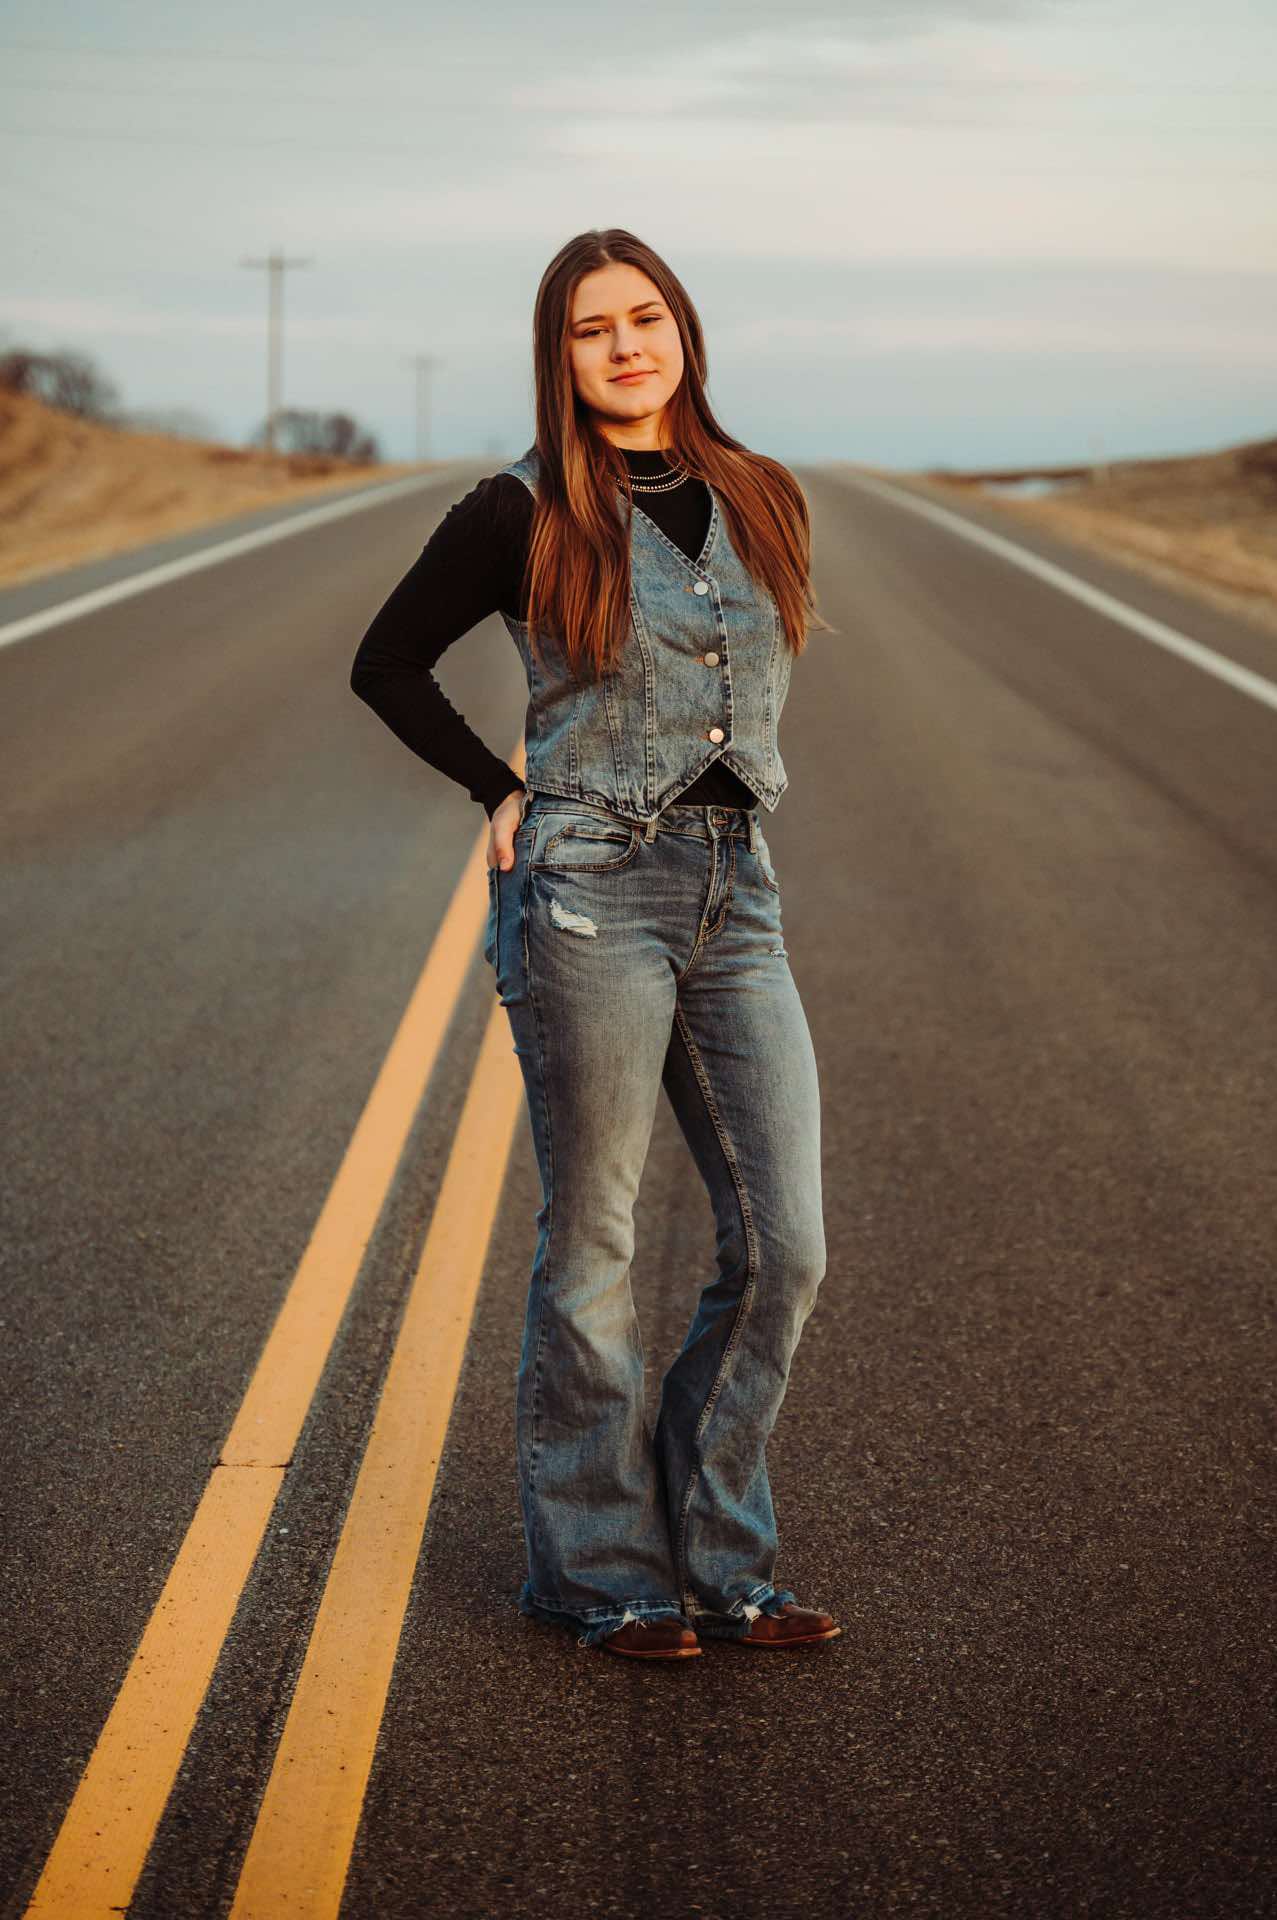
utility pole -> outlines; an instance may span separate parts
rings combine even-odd
[[[276,418],[280,408],[282,381],[282,275],[287,268],[309,265],[311,261],[307,259],[287,260],[276,245],[266,259],[244,259],[240,264],[248,267],[269,269],[269,311],[266,443],[268,452],[274,453]]]
[[[1091,479],[1098,481],[1108,480],[1108,465],[1104,456],[1104,441],[1101,433],[1095,432],[1089,437],[1093,455]]]
[[[423,462],[428,456],[429,432],[429,377],[431,368],[440,363],[437,357],[426,354],[419,354],[408,358],[408,364],[415,366],[417,371],[416,400],[417,423],[416,442],[416,458]]]

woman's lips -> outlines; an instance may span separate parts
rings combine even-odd
[[[613,382],[620,384],[627,384],[642,378],[649,377],[649,372],[646,370],[642,372],[613,377]]]

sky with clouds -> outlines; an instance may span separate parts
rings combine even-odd
[[[317,0],[301,13],[234,0],[200,11],[129,0],[9,0],[0,19],[1,345],[88,351],[133,408],[193,408],[216,436],[241,442],[265,413],[266,273],[243,265],[276,247],[301,264],[284,275],[284,404],[351,412],[395,459],[416,453],[416,355],[431,355],[428,453],[505,459],[532,438],[530,316],[540,272],[565,239],[587,227],[628,226],[667,258],[697,304],[707,335],[711,405],[729,433],[780,458],[949,466],[1181,452],[1277,433],[1277,7],[1260,0],[843,0],[836,6],[797,0],[648,0],[624,10],[573,0],[446,9],[418,0],[384,0],[366,11]]]

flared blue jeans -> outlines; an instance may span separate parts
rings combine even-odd
[[[596,804],[527,791],[510,870],[491,868],[485,947],[522,1071],[542,1194],[515,1394],[516,1456],[527,1556],[520,1612],[570,1627],[590,1646],[630,1619],[679,1618],[703,1634],[734,1637],[795,1594],[773,1583],[778,1542],[765,1450],[787,1387],[792,1358],[825,1270],[817,1068],[807,1022],[783,942],[779,882],[754,810],[674,803],[647,829]],[[696,1308],[681,1348],[664,1375],[654,1428],[645,1414],[643,1350],[630,1284],[635,1205],[662,1086],[708,1192],[716,1226],[716,1271],[687,1279]]]

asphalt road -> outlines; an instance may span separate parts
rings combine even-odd
[[[539,1193],[525,1118],[516,1128],[340,1909],[344,1917],[598,1915],[614,1920],[769,1920],[791,1915],[1205,1920],[1274,1913],[1273,1306],[1277,1229],[1277,710],[836,466],[805,469],[824,633],[796,665],[781,738],[791,785],[770,825],[789,951],[821,1062],[829,1268],[770,1448],[785,1584],[844,1623],[839,1641],[782,1658],[709,1643],[704,1659],[655,1669],[590,1653],[514,1610],[523,1568],[513,1456],[513,1378]],[[25,1912],[484,823],[468,796],[414,758],[348,690],[349,662],[366,623],[444,511],[486,469],[472,462],[426,486],[0,648],[3,814],[4,1782],[0,1829],[6,1916]],[[127,1910],[139,1920],[228,1915],[495,997],[475,941],[434,1067]],[[640,1199],[634,1276],[653,1396],[712,1264],[712,1220],[671,1113],[662,1106]],[[1274,683],[1272,639],[1111,564],[1015,528],[1019,546]],[[499,753],[515,749],[525,689],[504,629],[489,621],[445,657],[444,685]],[[0,596],[0,623],[130,571],[119,560]]]

